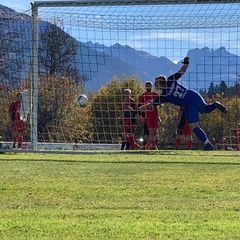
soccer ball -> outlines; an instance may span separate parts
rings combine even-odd
[[[82,94],[81,93],[78,97],[77,95],[76,102],[79,106],[84,107],[87,105],[88,101],[88,97],[86,95]]]

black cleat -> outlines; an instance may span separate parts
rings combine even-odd
[[[205,150],[208,151],[214,150],[213,145],[211,143],[207,143],[204,147]]]
[[[227,110],[225,106],[220,103],[220,102],[217,101],[212,104],[223,113],[227,113]]]
[[[206,146],[204,147],[205,151],[210,151],[214,150],[213,146],[208,146],[207,148]]]

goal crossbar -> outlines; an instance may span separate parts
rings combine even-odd
[[[77,1],[39,1],[31,2],[31,5],[35,7],[43,7],[51,5],[51,7],[57,7],[70,6],[68,5],[75,6],[100,6],[129,5],[153,5],[174,4],[215,4],[236,3],[240,3],[240,0],[103,0],[105,1],[99,0],[79,0]]]

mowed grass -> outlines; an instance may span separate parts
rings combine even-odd
[[[198,151],[118,152],[108,152],[110,153],[76,154],[4,154],[0,155],[0,188],[1,192],[0,201],[0,239],[92,239],[135,239],[207,239],[225,239],[229,240],[240,239],[240,157],[239,152],[208,152]]]

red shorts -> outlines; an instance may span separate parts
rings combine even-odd
[[[26,126],[24,121],[20,120],[16,120],[13,122],[12,129],[13,133],[24,134],[26,130]]]
[[[158,128],[159,126],[159,119],[157,118],[146,118],[146,124],[148,129],[151,128]]]

